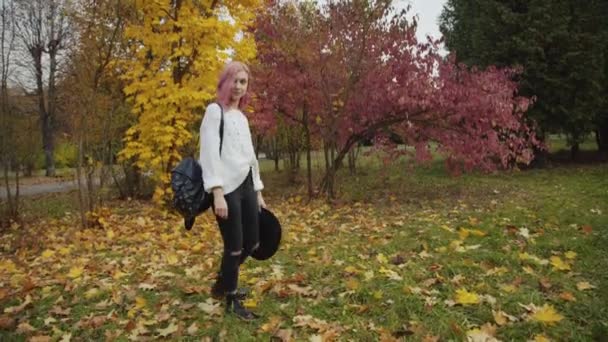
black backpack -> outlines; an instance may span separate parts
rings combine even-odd
[[[186,222],[191,222],[190,224],[186,223],[186,229],[189,230],[194,222],[194,218],[205,211],[210,207],[213,200],[213,195],[205,191],[202,176],[202,169],[198,161],[191,157],[186,157],[171,171],[171,185],[173,192],[173,206],[184,218]],[[223,142],[224,118],[223,109],[220,104],[221,112],[221,118],[219,130],[220,140],[220,156]]]

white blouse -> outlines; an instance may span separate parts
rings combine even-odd
[[[207,106],[200,129],[200,155],[199,162],[202,168],[205,191],[210,192],[213,187],[222,187],[224,194],[229,194],[238,188],[246,178],[251,167],[252,171],[254,190],[259,191],[265,188],[260,178],[259,165],[253,145],[247,117],[238,109],[224,110],[224,129],[221,156],[219,151],[220,141],[219,130],[221,118],[221,108],[216,102]]]

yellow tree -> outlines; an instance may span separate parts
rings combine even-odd
[[[135,123],[126,133],[125,147],[120,153],[120,158],[133,161],[140,170],[151,171],[157,186],[154,195],[155,200],[163,202],[169,193],[170,170],[181,157],[181,150],[193,139],[189,127],[200,119],[202,106],[214,97],[218,74],[228,58],[248,61],[255,57],[255,45],[249,29],[255,15],[259,0],[163,0],[134,0],[136,9],[134,18],[130,19],[125,31],[126,38],[129,45],[127,56],[120,64],[127,84],[125,92],[132,100]]]

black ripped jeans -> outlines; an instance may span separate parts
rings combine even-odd
[[[234,293],[237,289],[239,267],[251,253],[259,244],[259,210],[257,194],[254,190],[251,170],[243,183],[234,191],[224,196],[227,203],[228,213],[227,219],[223,219],[217,216],[216,218],[223,240],[224,248],[221,266],[221,273],[226,293]]]

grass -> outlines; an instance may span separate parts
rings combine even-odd
[[[290,187],[283,173],[264,172],[267,201],[285,228],[280,251],[271,261],[247,261],[240,282],[254,291],[248,304],[264,317],[256,323],[245,323],[224,315],[209,302],[209,289],[221,252],[220,237],[209,214],[202,215],[191,233],[183,230],[180,219],[145,202],[110,202],[111,213],[100,220],[98,228],[80,231],[72,194],[56,195],[28,200],[24,211],[30,216],[26,226],[15,226],[3,236],[0,266],[0,311],[21,304],[28,293],[34,302],[17,313],[0,315],[17,320],[0,331],[0,340],[26,340],[28,336],[44,335],[59,339],[70,332],[73,340],[127,340],[138,337],[177,340],[220,340],[234,341],[267,340],[276,335],[289,334],[298,341],[315,336],[357,341],[423,340],[434,336],[446,340],[463,340],[477,327],[503,341],[523,341],[541,336],[551,340],[604,341],[608,333],[608,309],[601,303],[608,303],[608,164],[574,165],[544,169],[448,177],[439,162],[410,170],[402,161],[386,167],[369,159],[354,177],[343,175],[338,187],[342,199],[332,206],[319,201],[305,202],[302,183]],[[534,321],[531,303],[539,308],[549,304],[563,318],[555,323]],[[479,304],[455,305],[457,291],[464,289],[478,298]],[[18,334],[16,325],[27,322],[37,331]],[[495,314],[502,312],[514,318],[499,326]],[[595,288],[579,289],[585,281]],[[81,267],[80,275],[71,272]]]

